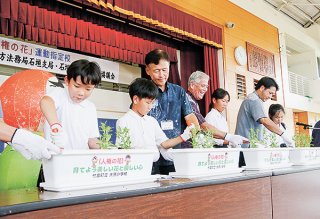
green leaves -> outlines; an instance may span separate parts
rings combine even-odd
[[[308,147],[312,146],[310,144],[312,139],[310,135],[302,133],[300,134],[298,134],[294,135],[293,139],[295,142],[295,146],[298,147]]]
[[[257,144],[261,144],[265,146],[266,147],[277,148],[279,147],[276,134],[271,132],[269,134],[264,128],[262,135],[263,136],[261,142],[259,139],[259,135],[260,131],[259,129],[255,130],[252,127],[249,132],[250,148],[257,148]]]
[[[269,137],[270,141],[270,146],[271,148],[275,148],[279,147],[277,140],[277,137],[275,133],[270,133]]]
[[[257,148],[257,143],[259,143],[259,138],[258,138],[260,130],[258,129],[256,130],[252,128],[250,128],[249,132],[250,148]]]
[[[122,128],[120,127],[117,128],[116,134],[118,139],[117,144],[118,145],[114,145],[111,141],[112,135],[112,128],[105,123],[101,123],[100,128],[101,133],[102,131],[102,135],[100,136],[100,140],[98,143],[102,149],[130,149],[131,147],[131,142],[129,130],[127,127]]]
[[[119,148],[126,149],[130,149],[131,147],[131,142],[132,144],[130,137],[129,129],[126,127],[123,128],[119,127],[117,129],[116,135],[117,133],[117,138],[119,139],[117,147],[118,146]]]
[[[193,148],[213,148],[215,144],[215,142],[213,136],[213,131],[208,129],[206,130],[202,130],[195,128],[194,127],[191,131],[192,136],[191,137],[191,141]]]
[[[102,149],[116,149],[116,147],[111,141],[112,133],[111,135],[112,129],[112,128],[106,124],[106,121],[105,123],[101,123],[100,127],[99,127],[102,134],[98,143]]]

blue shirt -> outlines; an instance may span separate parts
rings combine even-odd
[[[186,94],[185,90],[181,87],[175,84],[167,82],[165,90],[163,92],[159,87],[159,94],[155,102],[153,107],[148,115],[154,117],[158,122],[161,127],[161,121],[167,121],[171,120],[173,123],[173,130],[164,130],[164,132],[168,138],[174,138],[178,136],[182,133],[186,126],[185,122],[184,117],[192,113],[193,111]],[[167,161],[160,157],[159,163],[166,165],[170,165],[174,164],[170,161]],[[180,144],[173,148],[181,148]]]

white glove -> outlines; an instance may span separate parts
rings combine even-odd
[[[46,159],[50,159],[51,157],[50,151],[57,153],[60,153],[60,148],[51,143],[40,136],[34,134],[28,131],[21,129],[17,129],[13,137],[11,144],[14,149],[19,152],[27,159],[32,159],[34,160],[46,158]]]
[[[288,146],[286,147],[294,147],[294,142],[289,138],[285,132],[284,131],[280,137],[283,139],[284,143]]]
[[[192,134],[191,135],[191,130],[195,127],[193,123],[191,123],[191,125],[187,127],[186,128],[182,134],[180,136],[184,142],[191,138]]]
[[[171,152],[172,152],[173,149],[172,148],[168,149],[166,149],[161,146],[158,147],[158,148],[161,154],[165,160],[169,161],[173,161],[173,157]]]
[[[244,142],[249,141],[248,139],[239,135],[227,134],[226,133],[225,140],[229,141],[229,143],[230,143],[232,147],[241,147],[241,146]]]
[[[50,135],[53,143],[59,147],[61,148],[65,148],[68,140],[66,135],[63,131],[62,126],[58,123],[56,123],[50,126],[51,130]]]

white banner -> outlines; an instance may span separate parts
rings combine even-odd
[[[19,41],[11,39],[0,37],[0,64],[30,69],[38,69],[54,73],[66,75],[66,70],[69,65],[74,61],[81,59],[86,59],[98,63],[101,69],[101,73],[102,81],[108,81],[116,83],[120,82],[119,81],[119,63],[114,62],[106,60],[60,50],[29,43],[23,41]]]

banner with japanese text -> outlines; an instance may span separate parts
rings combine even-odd
[[[96,62],[101,68],[101,73],[102,81],[107,81],[117,83],[119,82],[119,63],[74,53],[69,52],[52,48],[29,43],[22,41],[0,37],[0,64],[5,65],[13,66],[21,68],[32,69],[37,69],[46,71],[58,74],[66,75],[66,70],[69,65],[74,61],[81,59],[85,59]]]

